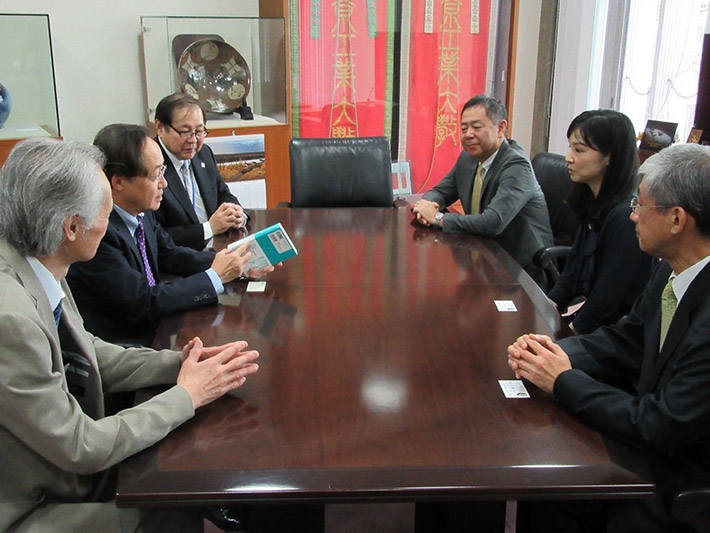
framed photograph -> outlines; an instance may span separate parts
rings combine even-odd
[[[668,122],[653,120],[648,120],[638,149],[656,151],[659,151],[673,143],[678,124]]]
[[[700,143],[703,134],[703,130],[694,128],[690,131],[687,141],[687,143]]]

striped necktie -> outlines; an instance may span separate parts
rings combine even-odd
[[[208,218],[199,189],[196,185],[194,177],[190,174],[190,162],[187,160],[183,160],[180,170],[180,176],[187,191],[194,210],[200,223],[207,222]]]
[[[660,339],[659,349],[663,347],[669,327],[675,312],[677,305],[677,300],[672,284],[674,277],[672,276],[668,281],[661,295],[661,316]]]
[[[478,163],[477,170],[475,174],[472,194],[471,201],[471,214],[479,214],[480,210],[481,194],[483,181],[483,177],[485,170],[482,164]]]
[[[62,304],[61,299],[55,308],[54,307],[53,313],[56,326],[58,327],[59,325],[62,313]]]
[[[138,223],[135,233],[135,237],[141,256],[147,280],[150,287],[153,287],[157,284],[148,259],[145,241],[145,232],[143,222],[143,215],[137,215]]]

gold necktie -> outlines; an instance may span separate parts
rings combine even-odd
[[[661,295],[661,316],[660,339],[659,349],[663,347],[664,342],[671,322],[677,306],[677,299],[672,286],[673,277],[671,277],[667,283]]]
[[[471,214],[480,214],[480,209],[481,193],[483,181],[483,175],[485,170],[482,164],[479,163],[475,174],[472,194],[471,201]]]

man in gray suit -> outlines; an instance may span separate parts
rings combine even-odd
[[[119,348],[87,333],[64,278],[71,263],[92,259],[105,232],[112,206],[109,184],[101,169],[105,161],[99,149],[77,142],[33,138],[16,145],[0,172],[0,376],[0,531],[202,531],[202,514],[195,511],[116,509],[107,472],[120,461],[153,444],[194,415],[196,409],[243,385],[247,376],[257,371],[257,354],[240,341],[208,349],[196,337],[180,351]],[[150,400],[112,416],[104,416],[104,392],[120,392],[159,384],[174,385]]]
[[[504,105],[495,98],[479,95],[464,103],[461,115],[461,141],[463,149],[455,165],[441,181],[414,204],[412,210],[419,222],[427,226],[438,227],[448,233],[467,233],[494,238],[538,283],[543,281],[542,272],[532,265],[535,251],[552,244],[552,233],[544,197],[535,177],[528,157],[515,141],[506,139],[507,123],[507,112]],[[465,214],[445,212],[445,208],[457,201],[461,201]]]

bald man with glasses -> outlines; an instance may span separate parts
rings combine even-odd
[[[214,236],[246,225],[248,217],[238,200],[231,192],[219,173],[212,150],[203,142],[210,132],[206,127],[206,113],[198,100],[186,94],[176,93],[163,98],[157,105],[155,115],[155,124],[157,132],[157,141],[163,153],[166,166],[165,178],[168,184],[163,201],[156,214],[157,220],[171,236],[176,244],[202,250]]]

